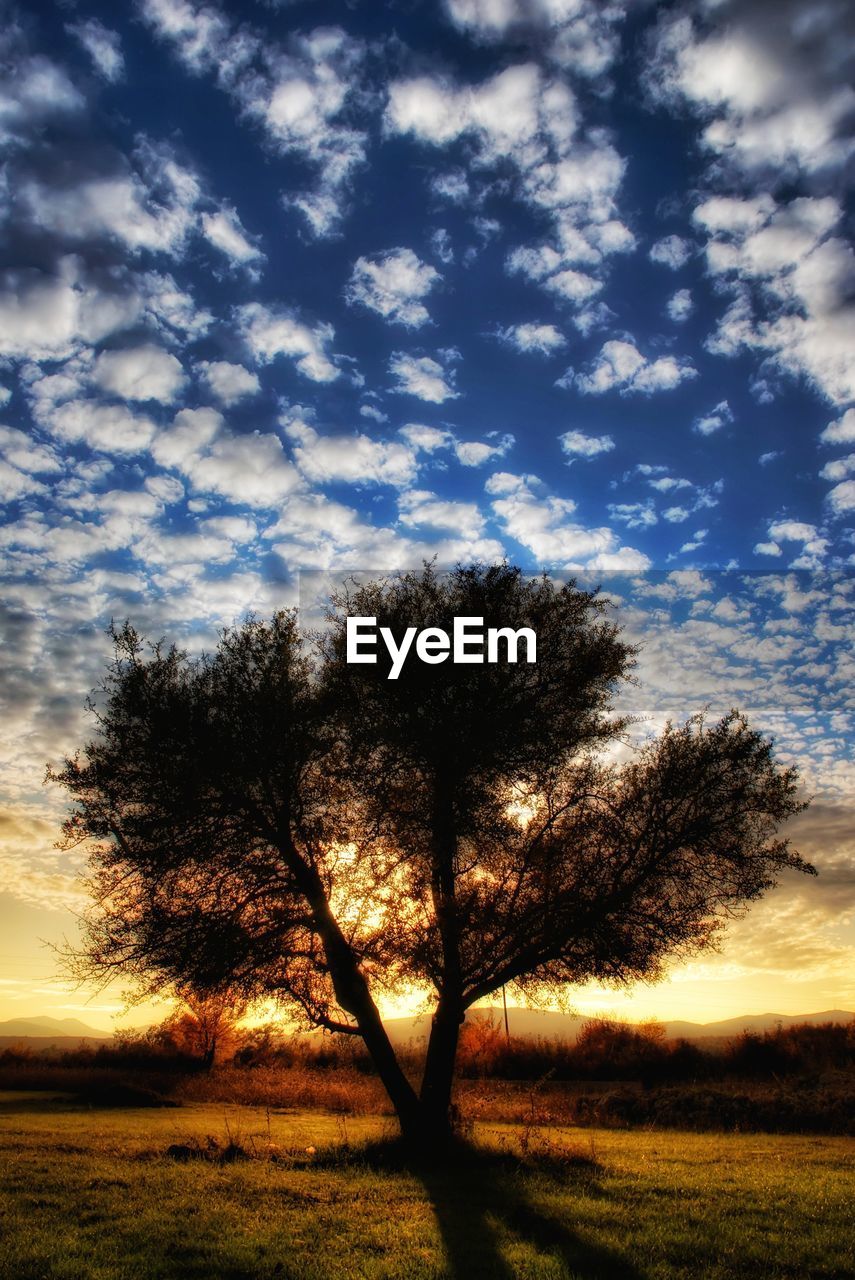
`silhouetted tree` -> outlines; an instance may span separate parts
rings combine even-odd
[[[236,1050],[240,1039],[239,1022],[247,1014],[247,1002],[242,996],[227,989],[202,993],[183,987],[178,990],[179,1004],[160,1026],[159,1030],[174,1043],[178,1050],[200,1060],[206,1069],[210,1069],[215,1063]]]
[[[90,857],[93,904],[75,971],[83,979],[129,974],[152,991],[180,982],[200,993],[227,985],[247,998],[275,996],[299,1007],[313,1024],[362,1037],[410,1140],[439,1143],[449,1132],[451,1091],[460,1027],[467,1009],[507,983],[541,1001],[588,979],[623,983],[655,977],[666,960],[708,947],[722,923],[770,887],[783,867],[812,871],[776,834],[779,823],[800,809],[794,770],[776,766],[768,743],[735,711],[713,726],[696,716],[616,763],[612,747],[628,724],[612,713],[612,694],[630,675],[634,658],[599,595],[542,579],[527,581],[511,566],[460,568],[447,575],[425,570],[370,583],[333,599],[327,630],[310,643],[299,635],[296,614],[284,612],[225,631],[215,653],[192,661],[173,647],[145,647],[129,624],[114,633],[115,648],[93,741],[54,776],[75,798],[64,840],[94,842]],[[537,664],[427,665],[412,657],[394,681],[380,644],[377,665],[349,665],[344,658],[346,616],[373,616],[399,639],[407,626],[452,628],[455,615],[482,617],[486,626],[532,627],[538,637]],[[404,1074],[378,1014],[377,996],[414,986],[433,994],[434,1013],[420,1092]]]

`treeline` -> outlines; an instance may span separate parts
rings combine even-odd
[[[457,1074],[462,1078],[519,1081],[636,1082],[648,1087],[680,1083],[733,1080],[764,1081],[855,1069],[855,1022],[781,1026],[762,1032],[746,1031],[725,1041],[706,1046],[703,1042],[668,1038],[660,1023],[629,1024],[606,1019],[587,1021],[575,1042],[560,1039],[507,1037],[501,1024],[478,1017],[462,1027]],[[0,1088],[4,1069],[56,1067],[188,1075],[202,1073],[216,1065],[237,1069],[272,1068],[374,1074],[371,1062],[358,1038],[324,1035],[284,1035],[272,1026],[222,1031],[215,1042],[195,1036],[191,1027],[174,1021],[141,1033],[119,1033],[111,1043],[50,1052],[15,1045],[0,1052]],[[416,1041],[402,1055],[406,1065],[417,1070],[424,1046]]]
[[[633,1025],[606,1019],[594,1019],[585,1024],[575,1042],[553,1039],[507,1039],[501,1026],[486,1020],[464,1025],[458,1069],[461,1077],[534,1080],[546,1077],[566,1081],[633,1081],[648,1085],[733,1079],[764,1080],[855,1068],[855,1020],[848,1023],[796,1024],[760,1032],[747,1031],[707,1047],[702,1041],[668,1038],[661,1024],[651,1022]]]

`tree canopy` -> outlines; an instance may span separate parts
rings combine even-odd
[[[709,947],[723,923],[772,886],[783,868],[813,871],[778,835],[780,823],[803,807],[795,771],[776,764],[770,743],[735,710],[713,725],[697,714],[637,748],[616,752],[629,726],[612,708],[615,695],[632,674],[635,656],[600,595],[502,566],[459,567],[448,575],[425,569],[355,586],[332,599],[327,627],[314,637],[301,635],[295,611],[250,620],[222,634],[216,652],[192,659],[172,646],[146,646],[129,624],[113,632],[115,654],[104,683],[95,735],[82,754],[51,774],[74,798],[64,841],[89,843],[92,901],[75,967],[80,978],[130,976],[148,990],[239,991],[246,1000],[272,996],[299,1008],[312,1024],[363,1037],[407,1135],[418,1141],[447,1132],[458,1033],[467,1009],[508,983],[543,1001],[590,979],[622,983],[657,977],[666,961]],[[480,616],[488,627],[531,627],[538,636],[538,662],[458,665],[408,662],[394,681],[381,648],[376,666],[346,662],[346,617],[370,615],[399,639],[408,626],[452,628],[454,616]],[[378,998],[412,988],[428,993],[434,1013],[420,1092],[402,1072],[378,1013]]]

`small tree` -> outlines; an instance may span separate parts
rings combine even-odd
[[[224,632],[215,654],[191,661],[175,648],[145,647],[129,624],[117,632],[96,737],[52,778],[69,790],[76,806],[65,825],[65,842],[90,841],[93,905],[74,970],[81,979],[129,974],[151,991],[180,982],[200,992],[228,987],[249,998],[275,996],[299,1008],[312,1024],[363,1037],[405,1132],[413,1143],[441,1143],[450,1131],[450,1100],[460,1027],[467,1009],[508,983],[538,1001],[590,979],[620,983],[656,977],[667,959],[710,947],[721,924],[770,887],[783,867],[813,871],[776,833],[780,823],[801,808],[794,770],[776,767],[769,744],[735,711],[711,727],[699,716],[666,731],[619,766],[604,752],[627,728],[612,712],[612,694],[630,675],[634,657],[598,595],[544,579],[529,582],[510,566],[461,568],[441,577],[428,567],[334,597],[327,631],[309,646],[289,611]],[[376,667],[345,662],[346,616],[373,616],[399,639],[407,626],[452,628],[455,615],[483,617],[486,626],[532,627],[538,637],[537,664],[428,665],[412,659],[393,682],[381,654]],[[401,1068],[378,1013],[377,996],[414,987],[432,994],[434,1010],[421,1088],[417,1092]]]
[[[183,989],[178,992],[180,1003],[161,1025],[160,1030],[168,1036],[179,1050],[199,1060],[207,1070],[238,1048],[240,1037],[238,1024],[247,1012],[247,1003],[243,997],[227,990],[200,994],[190,989]]]

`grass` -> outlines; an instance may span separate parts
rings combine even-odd
[[[263,1108],[196,1102],[175,1110],[89,1110],[78,1102],[31,1094],[0,1094],[0,1277],[16,1280],[169,1280],[177,1277],[308,1280],[425,1280],[442,1277],[601,1280],[689,1280],[855,1278],[851,1217],[854,1142],[848,1138],[700,1134],[482,1125],[451,1168],[407,1167],[399,1158],[389,1121],[381,1117],[348,1118],[320,1112],[269,1113]],[[192,1154],[185,1162],[166,1155],[173,1144]],[[228,1144],[248,1159],[223,1160]]]

